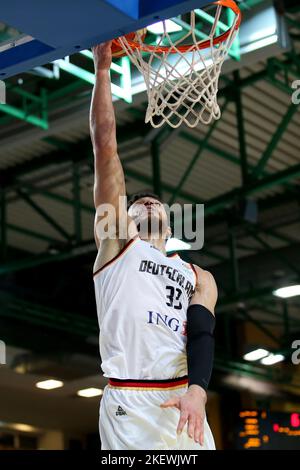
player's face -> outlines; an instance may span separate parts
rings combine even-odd
[[[138,227],[140,232],[144,232],[147,231],[149,236],[154,234],[158,234],[161,236],[165,236],[168,226],[168,219],[166,211],[162,203],[156,199],[149,197],[144,197],[139,199],[130,207],[128,212],[129,216],[133,219]]]

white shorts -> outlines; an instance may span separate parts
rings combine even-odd
[[[167,388],[164,381],[160,381],[164,383],[164,388],[157,388],[155,383],[152,388],[146,387],[140,381],[135,388],[131,383],[126,386],[116,383],[105,387],[100,406],[100,414],[99,427],[102,450],[158,450],[162,449],[193,450],[215,450],[214,439],[206,417],[204,423],[204,447],[188,437],[187,424],[179,437],[176,432],[180,414],[178,408],[163,408],[159,406],[172,396],[184,394],[187,389],[186,380],[183,385],[173,384]]]

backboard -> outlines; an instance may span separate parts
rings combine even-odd
[[[97,43],[117,37],[146,26],[159,20],[169,18],[202,6],[208,3],[207,0],[88,0],[46,0],[42,1],[38,0],[2,0],[0,15],[0,79],[5,79],[9,77],[72,54],[81,50],[86,49]]]

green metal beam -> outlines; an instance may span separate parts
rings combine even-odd
[[[44,137],[42,140],[47,143],[51,145],[60,150],[67,151],[69,151],[70,147],[65,141],[52,137]]]
[[[0,250],[0,259],[2,263],[6,260],[7,250],[7,218],[6,214],[7,210],[6,201],[6,195],[5,191],[0,190],[0,221],[1,225],[0,230],[0,243],[1,241]]]
[[[224,206],[223,202],[227,205],[232,203],[234,201],[239,199],[239,195],[237,190],[235,190],[226,194],[207,203],[206,209],[208,214],[216,212],[219,206],[221,210]],[[51,199],[73,206],[73,200],[69,199],[64,196],[59,195],[52,192],[36,188],[35,190],[27,185],[31,192],[34,194],[35,192],[40,193]],[[148,175],[144,175],[124,165],[126,176],[130,177],[142,182],[146,185],[151,186],[152,184],[152,179]],[[191,202],[196,202],[195,197],[192,195],[185,192],[181,191],[180,196],[186,199]],[[173,193],[177,189],[172,186],[167,184],[163,184],[163,190]],[[82,210],[83,210],[92,214],[95,212],[93,207],[82,204]],[[294,177],[294,171],[292,171],[287,173],[286,179]],[[298,168],[295,168],[295,177],[297,177]],[[263,188],[263,181],[258,186]],[[276,183],[276,177],[274,183]],[[17,168],[16,171],[18,173]],[[284,175],[286,174],[284,171]],[[282,176],[281,174],[278,176]]]
[[[111,64],[110,71],[112,77],[112,72],[117,73],[120,77],[120,82],[121,86],[116,85],[113,81],[113,79],[111,80],[112,94],[122,99],[128,103],[132,103],[131,76],[131,68],[130,61],[129,57],[125,56],[118,59],[114,59]],[[85,80],[85,70],[76,66],[75,72],[79,72],[79,75],[76,74],[74,75]],[[93,61],[93,53],[89,50],[84,50],[79,53]],[[87,77],[87,82],[94,84],[94,80],[90,82],[91,78],[89,74]],[[72,73],[71,69],[65,71]],[[81,71],[83,71],[83,78],[81,75]],[[73,66],[73,64],[70,65]]]
[[[61,311],[47,307],[43,305],[22,300],[1,291],[0,296],[0,318],[12,318],[40,327],[42,326],[57,331],[61,331],[72,335],[76,338],[86,338],[92,336],[98,336],[99,331],[96,319],[89,318],[69,312]],[[261,380],[265,380],[280,384],[285,380],[279,369],[270,368],[255,364],[250,364],[245,361],[237,360],[230,360],[224,358],[224,354],[217,350],[213,369],[220,372],[233,373],[237,375],[252,377]]]
[[[43,87],[40,92],[40,96],[37,96],[25,90],[18,86],[12,85],[8,82],[6,86],[9,91],[21,96],[22,102],[22,106],[21,108],[8,104],[0,104],[0,111],[11,116],[29,123],[35,126],[40,127],[45,130],[49,129],[48,128],[48,101],[47,92]],[[0,121],[0,125],[6,124],[6,118],[2,118]],[[31,114],[33,106],[37,109],[37,114]]]
[[[285,19],[288,24],[294,28],[299,29],[300,31],[300,22],[296,20],[295,19],[288,16],[285,16]]]
[[[272,137],[265,151],[259,161],[257,165],[252,172],[253,177],[259,177],[267,164],[284,133],[297,110],[297,105],[291,104],[282,119],[276,131]]]
[[[247,155],[246,138],[246,134],[244,124],[244,118],[242,100],[242,96],[241,89],[238,85],[240,78],[239,71],[234,71],[234,81],[236,85],[235,101],[236,109],[236,115],[238,135],[239,141],[240,161],[242,181],[243,185],[248,182],[248,168]]]
[[[67,95],[73,94],[75,92],[79,89],[83,87],[83,81],[81,80],[75,80],[70,83],[64,86],[60,86],[55,90],[50,92],[48,97],[49,101],[49,103],[54,103],[61,98],[63,98],[67,97],[68,101],[71,98]]]
[[[24,113],[17,108],[14,107],[3,110],[10,115],[0,119],[0,126],[8,123],[12,120],[12,116],[24,120],[24,116],[28,123],[47,129],[48,124],[33,113],[43,114],[44,105],[40,106],[39,98],[18,86],[12,85],[8,82],[5,83],[15,92],[23,96],[28,95],[28,99],[32,97],[31,103],[26,106],[26,112]],[[80,73],[82,71],[76,69],[76,73],[71,75],[76,76],[77,72],[80,76],[79,79],[73,81],[64,86],[61,86],[61,81],[58,82],[58,89],[55,90],[48,93],[47,102],[47,107],[52,110],[53,110],[60,106],[65,102],[70,102],[70,94],[73,101],[78,98],[74,96],[74,92],[81,88],[86,89],[85,84],[93,84],[91,75],[86,75],[84,81]],[[127,75],[130,74],[129,58],[124,57],[120,66],[117,64],[112,64],[112,68],[117,67],[121,68],[123,72],[120,77],[121,87],[112,83],[112,91],[114,95],[119,96],[126,101],[130,103],[132,101],[131,96],[131,82]],[[45,97],[43,92],[41,99]],[[85,71],[89,74],[91,72]]]
[[[0,275],[6,274],[36,267],[45,264],[63,261],[90,253],[96,253],[96,247],[93,239],[86,242],[81,242],[81,244],[77,246],[69,246],[65,248],[65,250],[55,254],[50,254],[48,253],[37,256],[32,256],[19,260],[9,262],[0,266]],[[27,235],[40,240],[45,241],[52,245],[61,245],[61,242],[44,235],[12,224],[8,224],[7,228],[21,234]],[[200,253],[216,259],[219,261],[226,261],[226,258],[209,250],[203,249]]]
[[[299,78],[299,55],[296,54],[293,49],[285,54],[286,60],[284,61],[279,59],[275,57],[270,58],[267,63],[267,68],[268,72],[267,79],[271,84],[287,94],[291,95],[291,82],[293,81],[292,76],[296,79]]]
[[[227,261],[229,260],[226,257],[212,251],[205,248],[204,248],[202,249],[201,250],[201,254],[212,258],[222,262]]]
[[[251,73],[248,77],[241,79],[236,83],[232,83],[227,85],[222,89],[218,93],[219,98],[226,96],[230,96],[234,97],[235,87],[237,86],[241,89],[245,88],[254,84],[262,80],[268,80],[269,83],[291,96],[291,90],[290,83],[285,83],[279,80],[275,73],[280,72],[284,69],[289,68],[289,70],[297,79],[300,73],[296,70],[291,69],[291,64],[292,64],[299,60],[299,54],[294,56],[292,59],[289,54],[290,53],[285,53],[285,60],[281,60],[274,58],[268,59],[266,68],[260,71],[255,73]]]
[[[300,175],[300,165],[297,165],[267,177],[262,180],[255,182],[243,188],[238,188],[211,200],[206,203],[206,213],[207,215],[215,213],[234,202],[246,197],[256,194],[268,188],[274,187],[296,178]],[[125,166],[124,170],[127,176],[141,181],[149,186],[152,186],[152,178],[147,175],[144,175],[131,168]],[[47,159],[45,156],[38,165],[52,161],[64,161],[59,151],[59,153],[53,155],[54,158]],[[181,191],[179,196],[191,202],[206,202],[204,201],[197,201],[194,196],[188,193]],[[172,193],[177,189],[171,185],[163,183],[161,188],[165,191]],[[30,172],[30,167],[35,168],[39,168],[36,164],[26,165],[26,169]],[[48,197],[59,198],[62,202],[61,196],[52,196],[48,193]],[[80,150],[81,154],[86,154],[86,152],[81,145],[82,150]],[[14,173],[19,174],[18,168],[14,168]],[[65,157],[72,158],[70,153],[65,154]],[[94,209],[88,207],[86,209],[91,211]]]
[[[259,181],[252,182],[248,185],[242,188],[238,188],[228,192],[209,201],[205,205],[205,211],[206,215],[215,213],[223,209],[234,202],[238,201],[242,198],[249,197],[258,194],[266,189],[270,189],[283,184],[288,181],[298,178],[300,175],[300,163],[284,170],[280,172],[270,175]]]
[[[241,162],[240,158],[231,154],[223,149],[216,146],[209,142],[206,142],[205,147],[205,149],[209,151],[217,156],[238,166],[240,166]],[[204,139],[199,138],[184,130],[179,133],[180,137],[181,137],[195,144],[199,145],[203,145]],[[249,164],[248,166],[249,170],[254,169],[254,165]],[[269,173],[265,172],[263,173],[266,175]]]
[[[73,208],[74,206],[74,200],[60,194],[55,193],[48,189],[48,185],[47,187],[34,186],[31,184],[26,183],[22,181],[23,182],[19,182],[19,186],[27,192],[31,196],[38,194],[50,200],[58,202]],[[95,208],[91,205],[85,204],[80,201],[80,207],[81,211],[94,215],[95,213]],[[18,200],[17,196],[12,195],[7,197],[6,204],[12,204]]]
[[[13,165],[9,168],[0,171],[3,181],[14,182],[17,178],[34,171],[44,168],[49,165],[65,163],[66,162],[74,162],[80,164],[92,161],[93,155],[91,142],[90,138],[88,138],[70,145],[68,151],[61,150],[42,155],[40,157],[26,161],[17,165]],[[122,126],[117,129],[118,143],[121,144],[129,139],[136,137],[137,132],[142,138],[149,131],[143,120],[137,122]],[[14,185],[9,183],[4,187],[11,187]]]
[[[48,190],[41,187],[34,187],[31,185],[23,182],[19,182],[21,187],[26,189],[30,195],[40,194],[46,198],[52,200],[56,201],[74,208],[74,200]],[[94,207],[80,202],[80,209],[86,213],[94,215],[95,211]],[[16,199],[13,197],[8,199],[7,203],[13,203]]]
[[[96,253],[96,247],[93,239],[86,242],[82,242],[81,245],[66,249],[57,254],[45,254],[33,256],[29,256],[23,259],[12,261],[8,263],[0,265],[0,275],[9,274],[7,273],[16,272],[32,268],[46,264],[63,261],[77,257],[89,253]]]
[[[207,39],[207,33],[202,31],[203,27],[202,25],[204,22],[206,28],[210,25],[212,26],[215,22],[215,17],[211,15],[207,12],[203,10],[199,9],[194,9],[196,17],[201,18],[201,28],[196,21],[194,32],[195,37],[199,40]],[[236,15],[228,9],[227,14],[228,25],[219,20],[216,27],[216,35],[219,35],[224,32],[228,30],[231,25],[232,25]],[[240,60],[240,47],[239,40],[238,36],[237,36],[229,52],[230,56],[237,60]],[[177,17],[172,20],[186,31],[192,30],[190,24]],[[178,33],[178,39],[182,38],[182,34]],[[177,37],[173,36],[173,41],[177,41]]]
[[[221,312],[227,309],[232,306],[237,306],[241,302],[251,301],[255,299],[268,298],[272,298],[273,296],[274,286],[267,286],[262,288],[252,288],[246,291],[240,291],[237,293],[230,293],[230,294],[220,298],[218,301],[218,311]],[[232,308],[229,309],[230,313],[234,314]]]
[[[79,172],[78,165],[74,165],[73,168],[73,188],[74,206],[73,204],[74,210],[74,225],[75,239],[77,244],[81,243],[82,237],[82,228],[81,205],[80,182],[80,176]]]
[[[239,188],[207,202],[206,207],[206,214],[212,214],[237,201],[249,195],[258,193],[268,187],[273,187],[300,175],[300,167],[299,165],[270,176],[263,180],[247,186],[246,188]],[[22,168],[14,167],[12,171],[12,175],[20,175],[25,171],[30,171],[50,163],[67,161],[72,159],[74,155],[73,146],[71,146],[69,152],[58,152],[43,157],[37,161],[30,162],[20,166]],[[131,177],[143,182],[148,185],[152,185],[152,178],[137,172],[131,168],[125,166],[125,172],[126,176]],[[91,151],[89,141],[85,141],[84,145],[82,144],[77,145],[76,154],[83,157],[82,161],[87,161],[87,155],[89,159]],[[197,201],[193,195],[180,191],[180,197],[184,198],[191,202],[206,202],[204,201]],[[161,189],[172,193],[177,189],[170,185],[163,184]],[[50,196],[50,192],[48,196],[62,200],[62,196]],[[139,122],[136,126],[131,126],[135,129],[139,128]],[[93,208],[86,208],[92,212]],[[145,131],[145,126],[140,125]]]
[[[235,243],[236,249],[239,250],[245,251],[252,252],[255,254],[257,253],[257,248],[252,247],[248,247],[248,246],[240,242],[237,238],[237,234],[236,233],[236,238]],[[212,243],[213,246],[219,245],[223,246],[226,244],[227,246],[227,241],[224,243],[220,243],[222,242],[215,243],[217,244]]]
[[[171,196],[168,203],[170,205],[172,205],[177,198],[181,191],[185,183],[192,171],[196,163],[199,159],[202,153],[203,149],[203,147],[199,147],[196,151],[193,157],[189,163],[177,186]],[[209,131],[209,133],[212,128],[214,127],[212,125]]]
[[[283,303],[283,316],[284,332],[285,338],[288,339],[290,334],[290,321],[289,317],[288,304],[287,300],[284,300]]]
[[[224,312],[223,316],[224,316],[224,337],[225,351],[224,351],[226,359],[234,357],[233,356],[232,333],[231,324],[231,317],[229,313],[228,312]]]
[[[199,159],[206,147],[211,136],[219,121],[215,120],[209,129],[196,152],[194,156],[191,160],[181,178],[178,185],[172,195],[169,201],[169,205],[173,204],[176,199],[177,198],[196,163]],[[228,103],[228,99],[226,99],[221,109],[221,115],[225,110]]]
[[[36,239],[47,242],[48,243],[54,245],[59,244],[62,242],[46,235],[34,231],[14,224],[6,224],[7,230],[30,237]]]
[[[252,237],[258,241],[265,249],[269,251],[285,265],[294,272],[295,272],[298,277],[300,278],[300,270],[292,263],[283,256],[276,250],[275,250],[266,242],[256,233],[253,232],[255,231],[251,231]]]
[[[211,214],[220,210],[238,200],[242,197],[247,197],[258,193],[268,188],[274,187],[296,178],[300,175],[300,165],[295,165],[295,166],[269,176],[260,181],[254,182],[244,188],[238,188],[211,200],[206,203],[206,213]],[[144,175],[125,165],[125,174],[128,176],[143,182],[148,185],[152,185],[152,179],[148,175]],[[56,158],[52,158],[48,159],[44,156],[39,165],[52,161],[64,161],[60,153],[52,155]],[[194,196],[185,192],[181,191],[179,196],[193,202],[206,202],[204,201],[197,201]],[[171,185],[163,183],[161,188],[164,190],[172,193],[177,189]],[[71,152],[64,155],[66,156],[64,157],[71,158]],[[17,168],[14,168],[14,173],[20,174]],[[26,169],[30,171],[30,166],[26,165]],[[83,149],[82,154],[86,153],[82,146],[79,147]],[[32,168],[38,168],[35,163]]]
[[[160,147],[155,138],[151,143],[151,147],[152,169],[152,184],[154,193],[158,195],[160,198],[162,195],[161,177],[160,164]]]
[[[265,2],[265,0],[244,0],[244,1],[239,3],[239,7],[242,11],[246,11],[250,9],[254,8],[259,5]]]
[[[281,373],[273,368],[256,365],[255,366],[248,363],[236,360],[235,361],[226,359],[220,356],[217,356],[214,361],[214,369],[218,370],[218,371],[237,375],[242,376],[254,378],[260,380],[271,382],[273,385],[282,383],[285,379],[281,379]]]
[[[272,237],[278,240],[289,244],[296,243],[297,243],[297,240],[282,234],[278,233],[276,229],[270,228],[263,228],[262,226],[258,225],[255,226],[259,228],[259,231],[266,233],[267,235]]]
[[[207,141],[205,142],[206,138],[203,139],[196,136],[185,130],[179,130],[178,135],[188,141],[200,146],[216,155],[217,156],[238,166],[240,166],[241,162],[239,157],[233,155]],[[226,92],[223,93],[219,92],[225,97],[225,102],[223,106],[227,107],[226,101],[235,98],[235,89],[232,84],[226,88]],[[159,136],[160,143],[164,142],[173,134],[174,130],[167,128],[165,129],[163,128]],[[144,119],[143,113],[139,110],[131,108],[133,115],[139,119]],[[249,170],[254,170],[254,165],[248,164]],[[239,87],[243,87],[244,80],[240,80],[241,86]],[[264,171],[263,174],[267,175],[268,173]],[[261,75],[256,79],[261,79]],[[263,79],[265,75],[265,71],[263,77]]]
[[[252,224],[242,224],[246,231],[239,231],[239,237],[242,238],[248,235],[248,231],[252,229],[257,233],[264,233],[271,237],[288,244],[296,244],[298,241],[295,239],[282,235],[277,232],[277,228],[264,227],[260,224],[255,224],[254,229]],[[250,247],[236,240],[236,247],[239,249],[248,251],[252,251],[256,252],[263,251],[256,247]],[[227,245],[227,239],[225,235],[223,240],[215,240],[217,241],[211,240],[209,245],[215,247],[219,245],[223,247]],[[264,210],[262,207],[260,212]],[[282,226],[279,224],[280,228]],[[242,227],[240,224],[240,228]]]
[[[270,300],[268,299],[264,303],[264,299],[260,299],[257,304],[252,305],[247,309],[250,310],[259,310],[264,312],[275,318],[281,319],[280,320],[281,326],[283,323],[283,317],[282,313],[280,313],[270,305]],[[292,318],[289,318],[289,323],[294,326],[299,328],[300,326],[300,320]]]
[[[77,150],[77,154],[74,154],[77,148],[72,146],[69,152],[58,151],[43,155],[44,159],[44,166],[42,157],[29,160],[14,166],[12,166],[0,172],[0,176],[4,181],[3,185],[7,191],[15,191],[20,187],[28,188],[28,192],[33,193],[39,193],[44,191],[48,191],[49,185],[45,185],[41,186],[40,184],[43,180],[40,178],[37,179],[39,186],[34,187],[32,182],[23,181],[22,176],[29,175],[34,172],[41,169],[45,170],[46,167],[72,162],[72,155],[79,158],[78,151],[82,159],[76,163],[81,165],[89,161],[86,149],[83,149],[79,143]],[[9,201],[14,199],[12,195],[8,199]],[[47,175],[42,178],[47,182]],[[56,176],[60,172],[56,171]],[[70,175],[68,181],[70,181],[71,177]]]
[[[53,228],[62,236],[67,240],[70,240],[70,235],[66,232],[64,228],[63,228],[41,207],[27,194],[23,191],[19,189],[18,191],[17,191],[21,198],[33,209]]]
[[[18,85],[7,82],[6,86],[8,90],[14,94],[16,94],[29,101],[35,103],[39,106],[39,105],[43,104],[43,100],[42,95],[39,96],[25,90],[25,89]],[[46,91],[45,88],[44,91]]]
[[[41,118],[37,116],[31,114],[27,114],[27,111],[15,107],[8,104],[0,104],[0,111],[11,116],[29,123],[35,126],[40,127],[45,130],[49,129],[48,128],[48,122]],[[4,125],[1,119],[0,120],[0,125]]]
[[[146,185],[151,187],[153,184],[153,178],[150,177],[137,171],[132,168],[125,165],[124,168],[125,176],[136,180],[145,184]],[[196,202],[194,196],[184,191],[181,191],[179,196],[193,203]],[[162,183],[161,186],[162,190],[165,191],[172,193],[175,191],[176,187],[167,183]]]
[[[58,89],[57,89],[48,93],[48,105],[49,109],[53,110],[62,105],[66,101],[70,101],[70,95],[73,93],[72,100],[76,99],[76,96],[74,96],[74,92],[79,89],[84,88],[88,94],[90,92],[83,87],[85,82],[80,79],[73,82],[61,87],[61,83],[59,80]],[[248,77],[239,81],[239,87],[243,88],[252,84],[262,79],[268,78],[271,72],[267,67],[266,69],[255,74],[252,74]],[[219,97],[228,95],[232,95],[232,85],[228,85],[223,89],[219,91]],[[28,111],[27,115],[28,114],[33,112],[39,108],[39,104],[33,102],[27,107]],[[8,116],[0,120],[0,125],[10,122],[11,118]],[[289,64],[291,59],[289,58],[284,61],[280,61],[282,65]],[[37,121],[32,123],[37,126],[44,123]],[[14,87],[17,89],[21,89],[21,91],[26,93],[26,91],[19,87]],[[290,94],[290,88],[284,90]],[[21,118],[25,117],[22,114],[20,117]]]
[[[118,73],[121,77],[120,81],[122,86],[118,86],[112,82],[111,85],[112,94],[130,103],[132,102],[131,85],[131,70],[128,57],[122,57],[121,60],[121,65],[113,63],[111,67],[113,71]],[[95,74],[89,71],[70,62],[70,57],[65,58],[56,60],[55,62],[59,67],[62,70],[91,85],[94,85],[95,81]],[[92,58],[92,53],[89,51],[82,51],[81,54],[89,58]]]
[[[228,229],[229,237],[229,241],[230,259],[231,271],[232,285],[232,289],[235,293],[239,291],[239,275],[238,264],[238,260],[236,252],[236,243],[235,234],[232,229]]]
[[[280,346],[281,346],[281,342],[279,338],[274,335],[270,330],[262,325],[262,323],[252,317],[247,311],[243,309],[239,309],[239,313],[241,313],[247,321],[248,321],[253,324],[268,337],[274,341],[274,342]]]
[[[1,291],[0,294],[0,317],[10,317],[29,322],[38,326],[43,326],[52,328],[52,329],[64,331],[75,335],[84,336],[98,335],[98,327],[96,319],[92,319],[76,314],[57,310],[46,307],[42,305],[18,299],[16,297]]]

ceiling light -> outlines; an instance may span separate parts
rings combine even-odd
[[[242,357],[246,360],[249,361],[256,361],[265,357],[268,355],[269,355],[269,351],[266,350],[262,348],[259,348],[247,353]]]
[[[77,393],[78,396],[89,398],[93,397],[100,396],[103,394],[103,390],[98,388],[96,388],[90,387],[92,388],[88,388],[80,390]]]
[[[291,297],[298,296],[300,295],[300,285],[298,284],[299,285],[294,285],[281,288],[278,289],[274,291],[273,292],[274,295],[281,298],[287,298]]]
[[[62,387],[64,385],[62,381],[51,379],[42,381],[36,383],[36,387],[39,388],[47,390],[50,390]]]
[[[265,365],[271,365],[275,364],[279,362],[281,362],[286,358],[281,354],[269,354],[267,357],[263,358],[260,362]]]
[[[224,376],[221,380],[223,384],[236,389],[245,390],[252,392],[253,394],[269,396],[272,395],[279,395],[278,387],[277,389],[272,383],[261,380],[254,379],[250,377],[236,376],[238,375],[231,374]]]
[[[176,238],[169,238],[166,244],[166,252],[171,252],[185,250],[189,250],[191,247],[191,245],[183,241]]]
[[[148,26],[147,25],[147,30],[152,33],[157,35],[162,34],[164,33],[164,29],[163,22],[161,21]],[[167,33],[171,33],[181,31],[182,27],[171,20],[165,20],[166,30]]]
[[[0,427],[2,428],[14,430],[22,432],[38,432],[39,430],[39,429],[33,426],[27,424],[21,423],[11,423],[0,421]]]
[[[10,425],[10,428],[21,432],[34,432],[38,429],[37,428],[27,424],[19,423],[14,423]]]

